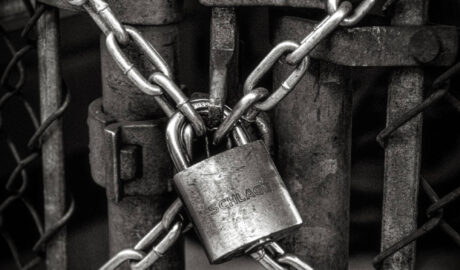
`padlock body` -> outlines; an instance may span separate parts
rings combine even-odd
[[[202,161],[190,167],[174,176],[174,183],[204,247],[211,263],[220,263],[243,253],[247,250],[268,241],[280,239],[300,227],[302,220],[263,142],[257,141],[231,149]]]

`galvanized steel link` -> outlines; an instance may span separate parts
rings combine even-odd
[[[377,0],[363,0],[353,11],[353,13],[342,21],[340,25],[345,26],[353,26],[357,24],[364,16],[368,14],[375,4]],[[338,10],[339,6],[339,0],[327,0],[326,6],[328,13],[332,15],[334,13]]]
[[[116,269],[124,263],[130,261],[138,261],[142,260],[145,256],[143,252],[137,251],[133,249],[126,249],[121,251],[114,256],[101,267],[100,266],[99,270],[112,270]]]
[[[341,3],[337,11],[332,14],[328,16],[316,26],[314,30],[303,40],[301,42],[299,48],[294,51],[286,57],[286,61],[290,64],[298,64],[305,57],[309,54],[311,50],[317,46],[319,42],[329,35],[333,30],[335,30],[351,11],[352,9],[352,4],[346,0],[345,2]]]
[[[185,232],[190,226],[186,226],[182,231],[182,217],[171,226],[173,221],[180,217],[179,212],[182,207],[182,202],[177,198],[164,214],[161,221],[151,230],[135,245],[134,249],[126,249],[119,252],[103,265],[99,270],[112,270],[116,269],[124,263],[129,261],[131,269],[136,270],[142,270],[147,269],[153,265],[158,259],[162,257],[165,253],[177,240],[182,232]],[[154,243],[163,233],[167,233],[147,254],[143,251],[154,244]]]
[[[240,99],[233,109],[229,116],[227,116],[224,120],[219,126],[213,136],[213,144],[218,144],[234,127],[238,122],[243,115],[250,109],[260,100],[264,98],[268,95],[268,90],[264,88],[260,87],[252,90]]]
[[[217,144],[222,140],[225,135],[229,133],[235,124],[242,118],[249,122],[254,122],[260,111],[268,111],[274,107],[292,91],[306,72],[310,58],[305,57],[278,89],[268,96],[268,91],[264,88],[254,88],[260,80],[273,66],[281,57],[299,48],[298,44],[292,41],[284,41],[275,46],[258,65],[251,73],[246,80],[243,88],[245,94],[234,107],[231,113],[220,125],[214,135],[212,143]]]
[[[189,103],[187,98],[178,86],[172,81],[173,76],[166,62],[150,43],[133,27],[123,25],[115,16],[107,3],[102,0],[90,0],[82,1],[68,0],[73,5],[83,6],[99,27],[106,36],[106,44],[108,51],[114,60],[123,72],[133,84],[143,92],[149,95],[155,96],[157,102],[165,114],[169,117],[174,113],[174,109],[163,95],[165,90],[177,104],[177,108],[189,119],[197,135],[201,136],[205,131],[206,127],[202,118],[193,108]],[[137,47],[148,59],[153,65],[158,72],[152,75],[149,80],[145,78],[129,59],[123,51],[120,45],[127,45],[131,39]],[[151,81],[155,81],[159,86],[151,83]]]
[[[310,266],[295,255],[286,253],[282,247],[277,243],[276,242],[272,242],[267,247],[275,256],[277,262],[278,260],[278,262],[294,268],[298,270],[314,270]]]
[[[282,42],[273,48],[246,79],[244,86],[244,91],[245,95],[242,99],[247,99],[246,95],[249,95],[262,76],[266,74],[279,59],[288,52],[291,52],[285,57],[287,64],[296,65],[296,68],[277,90],[275,91],[266,99],[257,103],[253,101],[252,106],[246,108],[246,115],[239,114],[237,119],[235,114],[242,110],[234,110],[230,116],[219,126],[214,138],[214,143],[220,142],[225,135],[241,117],[248,121],[253,122],[259,111],[266,111],[271,109],[277,105],[284,97],[292,91],[307,70],[309,61],[308,55],[316,46],[334,30],[335,30],[351,11],[353,7],[349,1],[344,1],[333,14],[328,16],[316,26],[314,30],[299,44],[292,41],[286,41]],[[240,102],[247,103],[240,100],[238,108],[242,105]]]
[[[131,264],[131,269],[136,270],[143,270],[147,269],[153,265],[157,260],[163,256],[166,252],[177,240],[181,234],[182,222],[178,221],[171,228],[163,239],[153,248],[151,250],[146,256],[139,261]]]
[[[82,6],[91,16],[95,20],[97,24],[103,31],[106,36],[108,32],[113,32],[120,44],[127,45],[129,41],[129,37],[128,34],[123,26],[115,16],[108,3],[102,0],[68,0],[69,3],[76,6]]]
[[[167,92],[169,96],[173,99],[176,104],[177,109],[190,121],[198,137],[205,134],[206,130],[206,126],[202,118],[199,114],[193,107],[190,102],[188,98],[172,80],[162,72],[156,72],[149,77],[149,81],[153,81],[154,82]]]
[[[166,63],[149,42],[145,40],[139,32],[132,27],[122,25],[116,18],[107,3],[102,0],[90,0],[90,5],[85,1],[68,0],[71,3],[83,6],[107,36],[106,43],[109,52],[124,73],[140,90],[147,94],[160,97],[157,100],[167,115],[172,116],[173,109],[163,95],[163,89],[175,101],[178,109],[190,122],[199,137],[207,131],[203,120],[180,89],[172,80],[172,76]],[[245,95],[232,112],[219,127],[214,136],[214,143],[219,142],[228,132],[232,130],[242,116],[249,110],[254,108],[251,114],[251,119],[255,118],[259,110],[269,110],[282,100],[295,86],[305,73],[308,65],[308,54],[315,46],[346,19],[352,8],[350,2],[344,2],[337,7],[338,2],[332,2],[328,9],[334,12],[320,23],[311,34],[306,37],[300,44],[290,41],[282,42],[272,50],[247,79],[245,85]],[[182,222],[178,221],[168,230],[183,204],[180,200],[176,200],[169,210],[165,213],[164,218],[137,244],[135,248],[122,251],[106,263],[101,269],[103,270],[114,269],[127,260],[132,260],[131,269],[145,269],[151,266],[178,238],[181,232]],[[279,88],[268,98],[262,101],[268,94],[268,90],[261,88],[253,89],[259,80],[274,64],[277,60],[288,52],[292,52],[286,58],[287,62],[298,66]],[[276,244],[271,244],[269,249],[276,257],[276,261],[264,253],[259,255],[261,263],[274,269],[285,269],[280,263],[299,269],[306,270],[312,269],[296,256],[287,254]],[[140,51],[144,53],[159,72],[153,73],[147,80],[124,54],[119,44],[126,45],[132,39]],[[167,231],[166,236],[146,255],[140,251],[151,245],[159,236],[159,235]],[[374,1],[366,1],[367,5],[363,3],[355,11],[353,18],[356,13],[363,14],[372,7]],[[185,156],[182,163],[187,163]]]
[[[130,80],[133,84],[143,92],[149,95],[162,95],[163,91],[159,86],[151,84],[140,72],[135,66],[127,57],[118,44],[118,43],[112,31],[107,36],[106,41],[106,45],[109,52],[114,60],[123,72]],[[139,32],[137,32],[133,27],[126,27],[130,37],[132,37],[135,43],[148,58],[151,63],[158,67],[163,73],[165,70],[168,77],[170,73],[164,61],[154,49],[154,48],[145,41]]]
[[[274,270],[287,270],[291,267],[297,270],[314,270],[307,263],[303,261],[297,256],[293,254],[287,254],[284,250],[277,242],[272,242],[267,244],[264,249],[259,250],[251,254],[251,257],[261,264],[265,269]],[[275,257],[269,256],[268,252],[272,254]]]
[[[274,64],[283,56],[298,49],[300,44],[292,41],[284,41],[275,46],[249,75],[246,80],[243,87],[244,94],[247,94],[254,89],[254,88],[263,76],[266,75],[269,70],[273,68]],[[280,87],[264,100],[257,103],[254,106],[257,110],[268,111],[277,105],[297,84],[306,72],[309,62],[309,58],[305,56],[288,78],[284,81]]]

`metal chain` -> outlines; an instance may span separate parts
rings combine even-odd
[[[251,257],[261,264],[265,269],[272,270],[287,270],[291,267],[297,270],[314,270],[310,266],[301,260],[298,256],[291,254],[286,253],[280,245],[275,242],[270,242],[272,243],[267,244],[264,249],[259,250],[251,254]],[[268,253],[272,253],[271,257]]]
[[[308,65],[308,54],[314,47],[332,31],[340,25],[345,26],[352,26],[359,22],[372,8],[376,1],[371,0],[365,0],[354,10],[353,14],[347,17],[351,10],[351,4],[345,1],[340,4],[338,0],[327,0],[327,8],[330,15],[321,22],[315,28],[300,44],[290,41],[284,41],[273,48],[248,77],[244,85],[245,96],[236,104],[233,113],[225,118],[223,122],[217,129],[213,142],[218,144],[241,119],[251,122],[260,111],[266,111],[272,109],[294,88],[305,72]],[[460,197],[460,187],[451,192],[442,198],[439,198],[427,181],[422,176],[421,186],[432,202],[426,213],[430,219],[420,228],[380,253],[373,261],[376,268],[387,258],[432,230],[438,226],[460,247],[460,234],[451,227],[443,218],[443,208]],[[384,147],[384,140],[400,127],[444,97],[460,112],[460,101],[449,93],[448,80],[460,72],[460,62],[447,70],[434,81],[432,88],[437,90],[420,104],[409,111],[379,133],[377,140],[382,147]],[[297,64],[296,68],[280,87],[269,96],[259,88],[255,88],[258,82],[272,67],[278,61],[287,53],[286,62],[290,64]],[[267,255],[266,250],[260,250],[250,255],[268,269],[285,269],[276,260]],[[292,262],[296,260],[287,259],[283,261]],[[300,270],[294,264],[289,265]],[[391,4],[396,1],[387,1]]]
[[[175,112],[174,106],[188,119],[194,132],[198,136],[205,135],[206,127],[202,118],[191,105],[189,99],[173,80],[173,74],[165,61],[149,41],[145,39],[141,33],[132,26],[123,25],[116,17],[108,4],[102,0],[69,0],[70,4],[83,7],[106,36],[106,44],[108,52],[127,78],[143,93],[154,96],[156,101],[167,117],[171,117]],[[148,269],[174,244],[182,232],[187,231],[191,226],[190,224],[182,230],[183,220],[176,221],[183,203],[178,199],[170,206],[159,223],[139,241],[133,249],[122,250],[114,256],[99,269],[104,270],[115,269],[129,260],[131,269],[136,270]],[[135,47],[150,61],[154,68],[150,76],[146,79],[121,49],[131,42],[135,43]],[[164,237],[153,247],[148,250],[159,238],[164,233]],[[171,105],[165,93],[175,102],[175,106]]]
[[[374,0],[364,0],[354,11],[350,2],[344,1],[340,3],[337,1],[328,1],[328,9],[330,13],[327,17],[317,24],[313,31],[302,40],[300,44],[292,41],[285,41],[280,43],[272,49],[250,74],[246,80],[243,87],[245,96],[237,103],[231,115],[225,119],[218,128],[214,135],[213,141],[216,145],[229,133],[234,125],[242,119],[249,122],[253,122],[261,111],[268,111],[272,109],[280,102],[293,90],[305,73],[309,64],[309,54],[317,45],[339,26],[344,24],[348,26],[350,22],[356,23],[365,15],[370,11],[375,2]],[[278,61],[282,60],[283,56],[287,64],[294,65],[294,69],[285,81],[270,95],[260,96],[260,88],[256,87],[261,78],[269,72]],[[259,92],[256,99],[249,97],[253,91]],[[353,11],[353,13],[349,18],[349,14]]]
[[[345,18],[341,23],[342,26],[353,26],[363,19],[363,17],[367,15],[373,7],[377,1],[375,0],[363,0],[354,10],[352,14]],[[327,0],[326,5],[327,10],[329,14],[333,14],[338,10],[340,1],[338,0]]]
[[[136,270],[140,270],[149,269],[157,260],[163,256],[166,252],[177,240],[181,234],[187,232],[191,227],[191,223],[184,228],[183,227],[183,219],[179,213],[182,207],[182,202],[177,198],[172,205],[167,210],[164,214],[161,221],[138,242],[133,249],[126,249],[119,252],[101,267],[98,269],[103,270],[112,270],[116,269],[124,263],[129,261],[131,269]],[[158,238],[164,233],[164,237],[158,241]],[[157,240],[158,242],[155,246],[151,247]]]
[[[25,2],[31,16],[25,25],[21,33],[21,37],[25,40],[26,44],[22,48],[17,49],[5,30],[0,25],[0,35],[2,40],[8,49],[12,57],[3,71],[0,80],[0,88],[3,92],[0,96],[0,135],[8,150],[12,156],[16,165],[9,175],[5,185],[6,194],[6,198],[0,202],[0,237],[6,242],[17,268],[22,270],[31,269],[43,261],[43,256],[46,251],[45,247],[49,240],[67,223],[74,211],[75,203],[73,197],[70,198],[70,205],[65,214],[55,223],[46,230],[43,227],[43,222],[35,206],[31,204],[24,194],[29,183],[29,175],[27,171],[27,167],[40,157],[42,144],[44,139],[43,135],[51,124],[62,117],[62,115],[70,103],[70,94],[67,90],[63,81],[64,90],[66,91],[64,99],[59,108],[55,111],[40,125],[37,115],[22,90],[25,83],[25,69],[21,61],[27,54],[35,49],[35,39],[28,37],[38,20],[45,11],[47,7],[44,5],[37,5],[35,9],[26,0]],[[4,215],[7,210],[11,208],[15,204],[22,204],[25,208],[32,219],[37,231],[40,236],[32,249],[34,253],[34,257],[27,262],[23,263],[15,242],[3,225],[5,221]],[[5,107],[14,100],[18,101],[23,107],[34,129],[34,133],[27,143],[28,151],[27,155],[23,156],[20,152],[17,145],[12,138],[13,134],[7,129],[3,122],[2,113]],[[11,82],[15,68],[18,74],[15,84]]]
[[[173,76],[166,62],[149,41],[145,39],[141,33],[131,26],[123,25],[116,17],[107,2],[100,0],[68,0],[69,3],[76,6],[82,6],[91,17],[106,36],[106,45],[109,53],[120,68],[130,81],[141,91],[149,95],[154,96],[157,102],[165,114],[169,117],[175,112],[174,107],[184,114],[191,123],[195,132],[199,136],[205,135],[206,130],[206,126],[201,116],[192,107],[189,100],[179,87],[173,80]],[[140,52],[146,56],[155,69],[149,78],[144,77],[136,66],[131,62],[121,48],[132,42],[133,42]],[[176,104],[172,106],[165,95],[165,91]]]
[[[110,54],[126,76],[141,91],[149,95],[155,96],[158,103],[169,118],[175,112],[165,97],[164,92],[176,103],[176,107],[189,121],[197,137],[206,134],[206,127],[203,120],[199,114],[193,107],[188,99],[172,79],[172,75],[166,63],[150,43],[133,27],[124,25],[118,21],[107,3],[102,0],[68,0],[72,5],[82,6],[86,10],[106,36],[106,45]],[[290,41],[284,42],[275,47],[250,75],[245,83],[244,91],[245,95],[238,103],[232,112],[221,124],[214,135],[213,143],[217,143],[232,130],[236,123],[243,117],[250,121],[265,123],[257,118],[258,112],[272,109],[277,104],[292,90],[303,76],[307,69],[309,61],[307,56],[314,47],[334,30],[345,20],[352,9],[352,5],[346,1],[341,4],[314,29],[300,44]],[[165,214],[162,221],[155,226],[134,248],[121,251],[99,269],[104,270],[114,269],[130,259],[132,269],[145,269],[151,266],[177,239],[181,233],[182,222],[178,221],[170,229],[172,217],[176,215],[182,206],[182,202],[178,199]],[[258,82],[272,67],[280,58],[287,54],[286,60],[289,64],[296,65],[295,69],[279,88],[270,95],[265,88],[254,88]],[[267,267],[271,266],[275,269],[286,269],[278,263],[298,269],[308,270],[312,268],[295,256],[287,254],[274,242],[270,248],[276,259],[272,258],[261,251],[256,252],[259,261]],[[123,52],[120,45],[126,46],[132,40],[142,53],[146,55],[156,70],[147,80]],[[166,230],[166,236],[146,255],[142,252],[146,247],[151,245]],[[356,12],[363,13],[361,5]]]

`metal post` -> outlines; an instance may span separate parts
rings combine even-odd
[[[385,154],[385,161],[382,222],[382,234],[381,251],[387,248],[416,229],[417,203],[421,155],[422,123],[421,114],[410,121],[392,134],[386,143]],[[423,70],[419,68],[397,68],[391,75],[388,94],[387,115],[387,126],[416,105],[423,101],[423,85],[424,81]],[[427,0],[401,0],[395,3],[395,14],[392,20],[392,25],[422,25],[426,23],[427,17]],[[415,263],[415,242],[396,253],[384,261],[383,269],[414,269]]]
[[[276,107],[274,122],[277,144],[277,165],[300,212],[305,224],[290,240],[290,251],[300,255],[316,270],[347,270],[348,260],[350,164],[351,146],[351,123],[352,95],[347,86],[344,67],[313,60],[309,70],[293,92]],[[288,17],[282,17],[276,25],[275,40],[302,40],[314,26],[312,23],[299,19],[294,31],[281,22]],[[278,86],[291,71],[292,67],[286,64],[279,64],[274,72],[274,85]]]
[[[165,144],[163,127],[160,122],[151,126],[150,132],[142,129],[146,126],[138,125],[133,121],[158,120],[164,116],[153,97],[142,93],[130,83],[112,59],[106,49],[104,37],[101,38],[101,58],[103,87],[102,104],[102,111],[114,122],[131,121],[131,131],[124,131],[120,125],[120,140],[129,140],[134,142],[121,146],[121,153],[113,153],[122,163],[124,158],[133,161],[127,171],[133,172],[131,176],[121,182],[123,194],[119,201],[113,200],[108,189],[109,247],[111,256],[124,248],[132,248],[161,218],[169,203],[173,201],[175,195],[168,193],[168,182],[172,177],[172,167]],[[177,23],[180,18],[181,1],[170,0],[150,1],[113,0],[108,3],[122,23],[134,25],[153,45],[167,62],[173,71],[176,67],[177,57],[177,40],[178,32]],[[182,252],[178,249],[171,249],[165,256],[154,265],[153,269],[183,269]],[[123,49],[134,62],[141,72],[148,75],[154,71],[152,64],[148,62],[146,58],[130,46]],[[110,169],[114,167],[109,165],[115,161],[108,158],[103,160]],[[94,166],[93,171],[93,176],[101,172],[96,172],[99,166]],[[148,145],[150,150],[146,150],[144,143]],[[120,269],[130,269],[127,265]]]
[[[59,56],[59,16],[57,8],[48,7],[37,23],[38,39],[37,43],[38,57],[41,121],[43,122],[58,109],[61,103],[62,92],[61,81],[62,83]],[[57,118],[46,131],[43,137],[42,153],[44,196],[44,211],[45,229],[49,229],[60,220],[66,210],[64,160],[62,129],[62,121]],[[46,265],[48,270],[57,270],[67,269],[66,234],[66,230],[64,226],[46,244]]]
[[[226,8],[214,7],[212,9],[210,43],[210,99],[211,103],[210,112],[211,120],[210,118],[211,125],[216,125],[221,122],[223,113],[222,114],[223,107],[226,103],[228,90],[238,89],[238,32],[235,8]],[[237,95],[233,90],[233,97]]]

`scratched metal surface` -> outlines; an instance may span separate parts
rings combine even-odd
[[[77,190],[76,199],[79,206],[69,229],[70,247],[71,253],[69,257],[71,269],[96,269],[107,257],[107,227],[105,217],[105,192],[94,184],[89,176],[86,147],[87,143],[85,118],[87,106],[91,100],[100,95],[99,49],[97,39],[97,31],[86,17],[81,16],[64,20],[63,28],[67,30],[64,34],[63,67],[68,83],[73,85],[73,102],[66,115],[65,128],[65,145],[70,157],[68,172],[72,188]],[[386,81],[385,71],[380,69],[357,69],[354,76],[357,81],[354,95],[353,126],[353,144],[351,226],[351,253],[349,269],[363,270],[372,269],[371,262],[373,256],[378,253],[379,220],[381,197],[382,153],[374,138],[384,125],[384,114],[386,99],[384,86]],[[457,140],[460,134],[459,125],[452,125],[459,119],[450,115],[454,112],[449,109],[446,102],[441,101],[440,105],[427,111],[424,119],[427,131],[425,138],[425,172],[439,190],[446,193],[454,186],[460,174],[457,160],[460,156],[460,147]],[[207,29],[208,13],[187,10],[190,22],[181,26],[182,39],[189,41],[180,48],[184,55],[180,77],[191,89],[206,90],[208,73],[206,56],[209,52],[207,34],[203,29]],[[433,236],[428,236],[418,244],[418,256],[417,269],[458,269],[459,261],[457,248],[442,234],[433,231]],[[242,57],[251,63],[243,66],[243,76],[260,59],[270,46],[264,23],[254,18],[268,19],[266,10],[258,8],[250,11],[244,10],[243,33],[245,44]],[[187,269],[254,269],[255,264],[249,260],[243,259],[220,266],[208,266],[204,253],[197,248],[195,244],[186,242],[186,255]],[[12,269],[12,264],[6,262],[8,254],[4,249],[4,245],[0,245],[0,269]],[[451,23],[460,23],[460,16],[454,19],[455,9],[451,9],[436,17],[443,17]],[[457,204],[446,210],[448,214],[456,214]],[[444,156],[452,157],[454,161],[441,158]],[[29,85],[34,81],[34,76],[30,77]],[[9,162],[0,157],[2,164]],[[422,206],[426,204],[422,195]],[[460,225],[457,219],[455,225]]]

